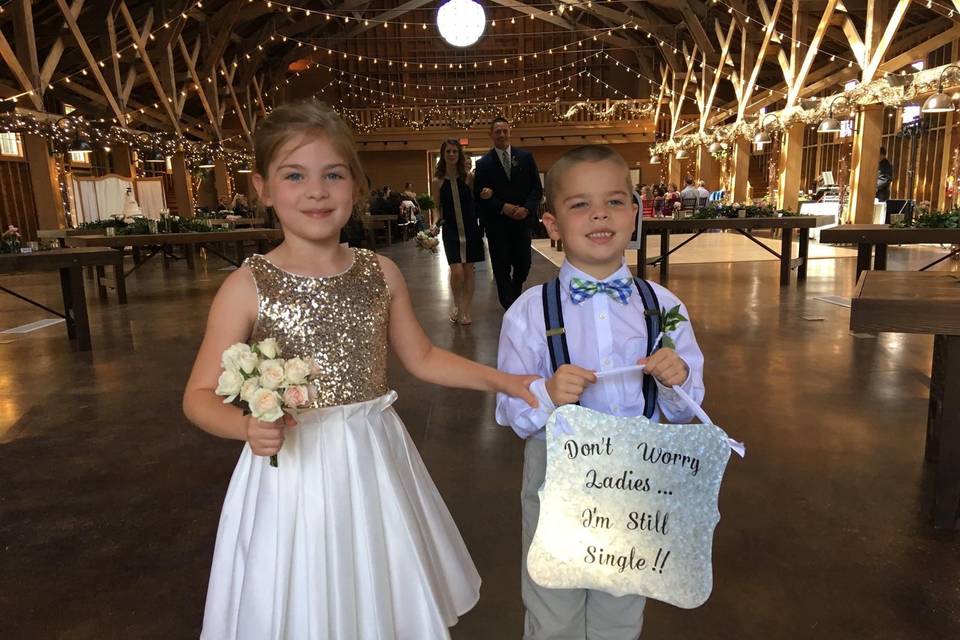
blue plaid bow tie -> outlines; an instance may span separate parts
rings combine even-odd
[[[572,302],[577,306],[597,294],[602,292],[617,300],[622,304],[626,305],[633,290],[633,278],[621,278],[607,282],[599,282],[580,279],[575,277],[571,279],[570,290]]]

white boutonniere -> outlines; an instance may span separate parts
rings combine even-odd
[[[511,165],[512,169],[518,169],[521,167],[517,158],[513,156],[511,156]]]

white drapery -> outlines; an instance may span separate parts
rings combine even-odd
[[[139,178],[136,182],[136,187],[137,201],[141,209],[142,213],[146,218],[159,219],[160,215],[160,210],[167,208],[162,178],[158,177],[156,178]]]
[[[127,190],[133,187],[133,183],[130,178],[114,175],[107,175],[102,177],[92,178],[73,177],[77,218],[78,223],[98,221],[122,214]]]

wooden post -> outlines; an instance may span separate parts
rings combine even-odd
[[[683,177],[682,173],[681,160],[677,159],[674,154],[669,157],[668,172],[668,183],[674,183],[679,189],[681,186]]]
[[[850,192],[850,217],[855,224],[869,224],[873,222],[873,207],[876,193],[877,171],[883,128],[883,118],[884,106],[880,104],[864,106],[858,117],[859,125],[854,136],[851,165]]]
[[[31,182],[37,214],[37,229],[57,229],[66,227],[65,213],[55,161],[50,153],[48,141],[44,138],[34,135],[21,134],[23,146],[28,163]]]
[[[231,197],[229,182],[229,172],[225,161],[220,158],[215,159],[214,169],[215,187],[218,200],[224,196]]]
[[[800,187],[802,163],[802,150],[805,125],[801,122],[790,126],[782,132],[779,162],[779,171],[777,202],[778,208],[794,211],[798,211],[798,194]]]
[[[738,203],[745,202],[747,197],[747,188],[749,177],[749,164],[751,149],[751,143],[747,140],[739,140],[734,145],[732,150],[731,167],[731,188],[733,192],[733,202]]]
[[[719,161],[714,158],[709,152],[707,146],[699,146],[697,153],[697,179],[705,181],[705,187],[710,191],[714,191],[720,189],[720,170]]]
[[[192,190],[191,177],[186,165],[184,153],[180,151],[171,157],[170,161],[173,169],[174,189],[178,213],[182,217],[194,217],[194,203]]]
[[[115,145],[111,146],[110,157],[113,173],[133,179],[136,177],[136,172],[132,161],[130,148],[126,145]]]

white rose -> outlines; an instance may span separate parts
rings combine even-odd
[[[223,403],[229,403],[233,401],[240,392],[244,381],[243,377],[240,373],[230,370],[225,370],[220,376],[218,380],[218,386],[215,391],[216,395],[226,397]]]
[[[287,385],[300,385],[304,383],[310,372],[311,368],[307,362],[300,358],[295,357],[286,361],[284,365],[284,370],[285,380]]]
[[[261,341],[257,344],[257,348],[264,357],[268,359],[276,359],[279,355],[279,347],[275,338],[268,338]]]
[[[257,368],[259,362],[259,358],[256,353],[251,350],[248,350],[243,352],[239,352],[236,358],[236,363],[243,372],[248,375],[253,373]]]
[[[308,388],[304,385],[287,387],[283,395],[283,401],[286,406],[291,407],[299,407],[305,405],[309,400],[309,395]]]
[[[235,371],[239,371],[240,367],[239,360],[242,354],[251,352],[250,346],[244,343],[235,343],[222,353],[221,363],[223,370]]]
[[[310,376],[320,376],[323,372],[321,365],[316,359],[312,359],[309,361],[310,369]]]
[[[280,387],[284,381],[284,369],[282,360],[273,359],[261,361],[259,365],[260,378],[260,385],[266,389],[272,390]]]
[[[244,381],[240,389],[239,394],[241,399],[251,405],[254,394],[261,388],[258,377],[252,377]]]
[[[250,406],[251,413],[255,419],[266,422],[272,422],[277,420],[283,416],[283,412],[281,408],[281,398],[279,394],[274,391],[267,389],[259,389],[253,396]]]

